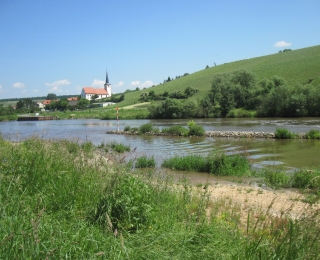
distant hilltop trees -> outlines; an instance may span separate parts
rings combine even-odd
[[[279,53],[285,52],[292,51],[291,49],[283,49],[285,50],[280,50]]]

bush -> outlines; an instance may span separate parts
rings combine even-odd
[[[124,131],[130,131],[131,129],[131,127],[129,126],[125,126],[124,129]]]
[[[136,231],[150,224],[152,220],[153,209],[152,204],[152,187],[136,177],[129,174],[124,173],[122,174],[113,174],[110,181],[107,182],[107,186],[105,190],[105,196],[101,199],[96,208],[93,216],[91,220],[112,230],[117,230]]]
[[[222,152],[217,152],[209,155],[205,157],[198,155],[192,155],[184,156],[180,157],[178,156],[165,160],[162,165],[163,167],[172,169],[176,170],[187,171],[206,172],[217,175],[226,176],[243,176],[248,174],[248,170],[250,169],[250,165],[246,157],[239,155],[227,155]]]
[[[142,125],[139,127],[139,134],[144,134],[150,132],[154,131],[153,130],[153,127],[151,123],[147,123]]]
[[[276,188],[282,188],[280,187],[286,188],[290,187],[290,177],[285,171],[277,170],[265,170],[264,175],[266,183],[270,185],[271,187]]]
[[[163,167],[175,170],[182,171],[188,171],[205,172],[207,167],[206,166],[206,158],[199,155],[188,155],[186,156],[176,156],[172,158],[166,159],[162,164]]]
[[[173,135],[186,136],[188,134],[188,130],[184,127],[183,126],[175,125],[176,126],[172,126],[168,128],[163,128],[162,131],[164,133],[172,134]]]
[[[223,152],[219,151],[217,152],[212,154],[207,157],[207,172],[217,175],[224,176],[243,176],[247,175],[250,168],[250,166],[249,162],[245,156],[241,155],[227,155]]]
[[[154,168],[156,164],[154,157],[148,158],[147,156],[144,156],[137,158],[137,161],[135,165],[136,168]]]
[[[204,128],[202,126],[198,125],[193,121],[189,121],[188,124],[189,129],[188,134],[190,136],[204,136],[205,132]]]
[[[127,146],[120,143],[112,143],[111,146],[112,149],[119,153],[122,153],[126,151],[130,151],[130,146]]]
[[[291,139],[295,138],[295,134],[291,132],[285,128],[277,128],[275,134],[275,138],[278,139]]]
[[[255,111],[251,111],[240,108],[241,109],[231,109],[228,113],[226,117],[231,118],[250,118],[255,116],[256,114],[256,112]]]
[[[316,188],[320,190],[320,172],[316,170],[312,170],[310,171],[306,170],[302,170],[302,171],[297,172],[293,175],[292,180],[292,186],[296,188]]]
[[[312,129],[306,134],[306,138],[309,139],[320,139],[320,131],[318,130]]]

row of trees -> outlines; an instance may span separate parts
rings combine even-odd
[[[265,117],[287,117],[320,116],[320,112],[319,108],[320,102],[320,86],[316,86],[309,84],[304,85],[297,83],[291,87],[283,78],[276,76],[258,81],[255,74],[244,70],[240,70],[235,72],[216,75],[213,79],[211,88],[208,94],[203,98],[195,102],[188,100],[183,101],[171,99],[166,100],[157,105],[153,105],[150,109],[150,113],[153,118],[173,118],[196,117],[223,117],[230,116],[234,114],[235,109],[241,109],[255,111],[256,116]]]
[[[144,92],[140,94],[139,101],[143,101],[145,102],[159,100],[164,100],[168,98],[179,99],[186,99],[192,96],[200,90],[193,88],[189,86],[182,92],[181,91],[177,91],[169,93],[168,91],[163,92],[163,93],[156,94],[154,90],[152,90],[148,92]]]
[[[249,110],[256,110],[257,116],[286,117],[319,116],[320,114],[319,108],[320,100],[320,88],[310,84],[304,85],[297,83],[291,87],[283,78],[276,76],[258,81],[254,74],[243,70],[230,73],[217,75],[213,80],[211,90],[208,96],[202,102],[206,104],[202,108],[208,107],[207,112],[215,114],[220,112],[221,116],[224,117],[234,108],[243,108]]]

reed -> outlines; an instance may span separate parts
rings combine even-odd
[[[230,176],[246,176],[250,175],[249,168],[250,170],[250,165],[248,161],[245,156],[241,155],[226,155],[224,152],[218,151],[210,154],[206,157],[198,155],[177,156],[164,160],[162,166],[170,169],[182,171],[187,171],[206,172],[217,175]]]
[[[149,158],[146,156],[140,156],[142,157],[138,157],[136,161],[135,168],[154,168],[156,164],[154,157]]]

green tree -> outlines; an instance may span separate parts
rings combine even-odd
[[[46,100],[56,100],[57,98],[56,94],[52,93],[49,93],[46,98]]]
[[[80,109],[85,109],[90,103],[90,101],[84,98],[81,98],[78,102],[76,107]]]
[[[98,100],[99,96],[98,94],[94,94],[91,98],[91,103],[94,103],[96,100],[97,98]]]
[[[159,104],[159,106],[151,108],[150,113],[155,118],[164,118],[168,119],[175,118],[182,118],[183,114],[183,104],[178,100],[169,98]]]

